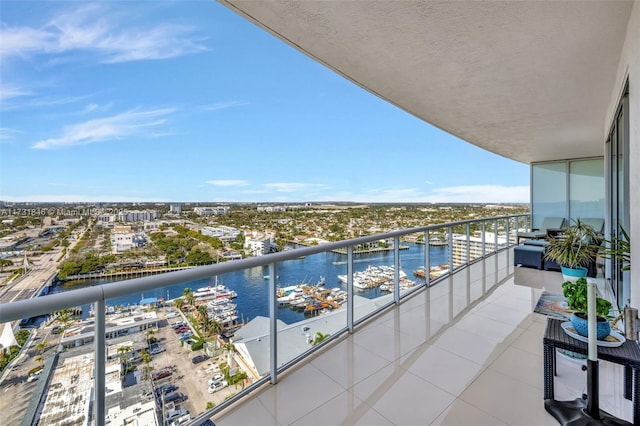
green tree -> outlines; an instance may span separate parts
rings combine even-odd
[[[182,296],[187,304],[193,306],[195,299],[192,289],[187,287],[183,291],[183,296]]]
[[[181,311],[185,304],[183,297],[179,297],[175,299],[174,304],[177,310]]]
[[[120,357],[122,368],[121,372],[123,379],[124,377],[128,371],[129,367],[129,359],[128,354],[133,348],[127,345],[123,345],[118,348],[117,352],[119,357]]]

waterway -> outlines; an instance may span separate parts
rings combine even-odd
[[[282,287],[303,283],[315,284],[324,276],[327,288],[339,287],[346,288],[336,277],[347,272],[347,256],[330,252],[307,256],[303,258],[277,263],[277,284]],[[218,282],[237,292],[239,296],[235,300],[239,316],[247,321],[257,316],[268,316],[268,280],[264,278],[268,273],[268,267],[258,267],[220,275],[217,278]],[[109,306],[128,305],[136,304],[143,298],[153,297],[165,299],[173,299],[182,295],[184,289],[188,287],[194,290],[208,285],[211,280],[203,279],[151,291],[110,299],[105,303]],[[414,270],[424,265],[424,245],[402,243],[410,248],[400,252],[400,260],[401,268],[410,279],[420,283],[420,279],[413,275]],[[393,265],[393,251],[390,252],[354,255],[354,272],[364,270],[370,265]],[[54,287],[51,293],[57,293],[74,289],[113,282],[113,280],[89,280],[85,281],[76,281]],[[433,267],[448,262],[448,247],[430,247],[430,262]],[[278,318],[288,324],[303,320],[304,314],[285,307],[278,310]],[[373,298],[383,295],[379,289],[375,288],[356,292],[361,296]],[[83,307],[83,311],[88,311],[88,307]]]

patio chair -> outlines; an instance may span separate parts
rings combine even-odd
[[[565,219],[558,217],[545,217],[540,227],[541,228],[534,228],[528,232],[517,232],[517,240],[519,244],[521,239],[541,239],[547,237],[547,231],[551,229],[560,229],[564,227],[565,223]]]

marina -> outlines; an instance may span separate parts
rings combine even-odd
[[[346,291],[346,285],[337,276],[347,274],[346,256],[330,252],[312,255],[299,259],[277,263],[276,284],[280,289],[303,284],[311,286],[316,285],[320,277],[325,277],[325,287],[329,289],[338,288]],[[268,281],[263,278],[269,274],[267,267],[258,267],[221,275],[217,277],[218,282],[237,295],[234,302],[240,323],[247,322],[257,316],[268,316]],[[148,297],[155,297],[159,299],[170,300],[181,296],[185,288],[191,288],[195,293],[201,288],[216,287],[216,276],[211,279],[197,280],[170,287],[148,291],[143,294],[134,294],[107,300],[107,306],[126,306],[138,304],[141,299]],[[356,255],[353,262],[354,275],[367,269],[370,265],[392,267],[394,255],[392,251]],[[424,244],[407,243],[407,249],[401,252],[401,259],[402,270],[413,271],[424,265]],[[293,309],[282,304],[277,317],[288,325],[305,319],[305,311],[298,306]],[[115,281],[103,278],[56,285],[51,287],[50,292],[57,293],[83,287],[107,283]],[[448,247],[430,247],[430,262],[433,267],[448,263]],[[380,285],[357,289],[360,296],[372,299],[382,296],[388,289],[382,281]],[[85,306],[82,311],[89,312],[89,306]],[[417,275],[416,284],[423,280]],[[401,277],[407,276],[402,272]],[[315,309],[319,311],[326,308]]]

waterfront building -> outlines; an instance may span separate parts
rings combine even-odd
[[[275,247],[275,239],[274,235],[264,233],[256,231],[251,232],[246,232],[245,237],[244,248],[248,250],[251,256],[259,256],[268,254],[272,252]]]
[[[471,236],[467,239],[466,235],[454,235],[453,238],[452,255],[454,267],[480,258],[488,252],[503,249],[507,247],[507,238],[500,236],[496,237],[495,233],[491,232],[485,232],[484,243],[482,236]],[[467,241],[469,244],[469,256],[467,256]],[[483,243],[485,248],[483,253]]]

